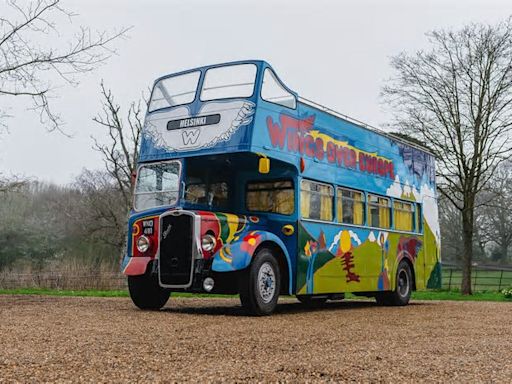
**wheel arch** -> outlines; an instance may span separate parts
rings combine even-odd
[[[263,246],[270,247],[275,255],[281,270],[287,273],[281,273],[287,281],[288,289],[287,293],[292,294],[292,284],[293,280],[292,269],[292,265],[289,254],[285,245],[278,236],[271,232],[257,230],[251,232],[246,236],[225,245],[214,255],[212,265],[212,271],[217,272],[226,272],[246,269],[253,263],[255,253]]]
[[[289,262],[288,257],[285,253],[281,246],[275,242],[271,240],[266,240],[261,243],[258,246],[255,250],[254,255],[262,248],[268,248],[272,250],[272,254],[277,260],[280,272],[281,281],[280,294],[291,294],[291,266]]]

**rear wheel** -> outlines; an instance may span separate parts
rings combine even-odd
[[[411,267],[404,259],[399,264],[397,271],[395,290],[390,292],[380,292],[376,294],[376,300],[379,305],[396,306],[403,306],[407,305],[411,298],[413,284]]]
[[[271,314],[277,305],[280,289],[280,273],[278,264],[271,249],[267,248],[261,248],[256,254],[251,264],[246,271],[241,277],[239,284],[239,288],[241,304],[251,315],[262,316]]]
[[[131,299],[134,304],[139,308],[143,310],[157,310],[163,307],[170,297],[170,291],[161,287],[160,286],[156,275],[144,274],[145,275],[133,276],[128,276],[128,286]]]

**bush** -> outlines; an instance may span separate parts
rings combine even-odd
[[[502,293],[506,299],[512,299],[512,287],[508,287],[510,288],[504,289],[503,288]]]

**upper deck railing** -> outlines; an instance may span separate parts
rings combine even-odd
[[[429,154],[435,156],[428,148],[421,146],[416,143],[407,140],[401,137],[394,135],[391,133],[387,132],[380,128],[371,125],[367,123],[351,117],[342,113],[332,109],[313,101],[303,97],[298,96],[298,101],[303,103],[339,118],[340,118],[358,125],[359,126],[370,131],[383,135],[391,139],[402,143],[420,150]]]

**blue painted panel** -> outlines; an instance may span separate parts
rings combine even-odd
[[[305,168],[302,176],[342,185],[347,185],[385,195],[394,184],[407,185],[420,189],[425,183],[435,194],[434,161],[430,154],[391,139],[385,136],[299,102],[297,111],[282,107],[278,108],[267,108],[260,102],[255,116],[252,151],[261,152],[271,157],[292,163],[299,167],[301,157],[304,161]]]
[[[253,118],[256,108],[259,95],[260,69],[265,63],[261,61],[241,61],[203,67],[179,73],[172,76],[200,70],[201,75],[196,96],[193,102],[185,105],[160,109],[146,114],[146,118],[141,141],[141,148],[139,161],[143,162],[202,155],[246,151],[250,150],[250,141],[252,134]],[[199,95],[207,70],[215,67],[233,65],[237,64],[254,64],[257,69],[254,91],[252,97],[242,98],[233,98],[201,102]],[[218,122],[205,124],[193,119],[216,115],[220,118]],[[168,121],[176,121],[178,128],[168,129]],[[178,124],[187,118],[184,125]]]

